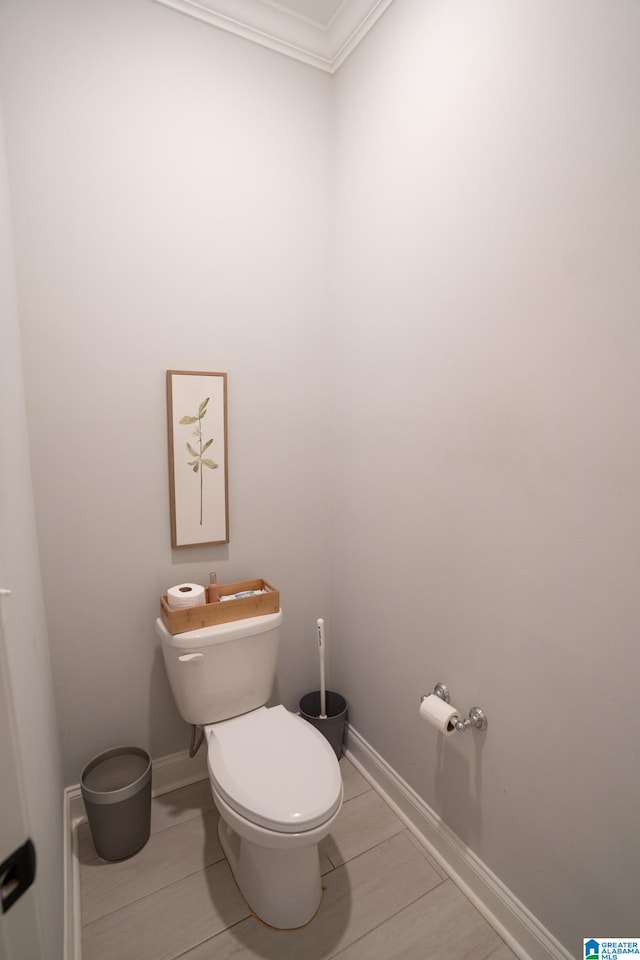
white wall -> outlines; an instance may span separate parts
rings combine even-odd
[[[162,591],[184,580],[208,581],[209,570],[217,570],[219,582],[263,575],[281,589],[285,624],[279,671],[279,694],[289,707],[316,685],[315,619],[326,612],[327,446],[327,187],[329,147],[329,76],[144,0],[27,0],[8,0],[0,11],[0,75],[6,90],[6,120],[32,453],[49,626],[66,783],[77,782],[83,765],[95,753],[116,743],[133,742],[160,756],[186,747],[189,733],[173,704],[153,627]],[[170,550],[165,391],[165,369],[228,371],[229,381],[230,545]]]
[[[20,903],[15,905],[5,921],[11,926],[9,942],[16,946],[29,942],[41,960],[57,960],[62,956],[63,928],[62,898],[63,884],[62,849],[62,786],[60,757],[36,534],[16,294],[16,282],[3,120],[0,110],[0,450],[0,586],[12,592],[2,600],[2,622],[8,677],[18,751],[16,767],[24,803],[24,822],[36,849],[36,881]],[[14,770],[1,769],[0,778],[16,775]],[[11,791],[0,789],[3,804],[12,795]],[[13,850],[0,850],[2,861]],[[4,809],[1,816],[8,817],[12,810]],[[28,922],[33,925],[29,930],[22,927]]]
[[[336,76],[337,330],[333,468],[331,627],[338,655],[335,665],[356,728],[575,955],[583,936],[631,934],[638,920],[638,741],[640,477],[640,324],[640,6],[621,0],[484,0],[397,0]],[[462,709],[478,704],[488,713],[489,730],[444,741],[417,717],[419,697],[444,680]]]

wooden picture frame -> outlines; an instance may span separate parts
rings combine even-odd
[[[166,374],[170,501],[172,547],[177,548],[206,544],[220,544],[229,542],[228,475],[227,464],[227,373],[167,370]]]

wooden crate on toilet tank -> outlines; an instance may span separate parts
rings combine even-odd
[[[247,591],[265,590],[267,592],[174,610],[169,607],[166,594],[160,598],[160,616],[169,633],[173,635],[246,618],[256,617],[278,612],[280,608],[280,591],[263,579],[244,581],[218,585],[219,596],[230,596]]]

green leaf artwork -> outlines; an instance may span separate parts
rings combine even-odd
[[[200,526],[203,526],[203,467],[213,470],[217,468],[218,464],[203,455],[213,442],[213,437],[203,443],[202,421],[207,413],[208,396],[199,406],[197,416],[188,415],[181,418],[178,424],[185,425],[192,425],[197,424],[191,434],[196,438],[195,443],[197,450],[190,442],[186,441],[186,448],[192,459],[186,463],[195,474],[200,474]]]

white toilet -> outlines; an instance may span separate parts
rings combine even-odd
[[[171,636],[160,619],[156,621],[156,632],[160,638],[168,677],[179,712],[187,722],[203,726],[208,747],[208,767],[213,796],[220,815],[218,835],[238,885],[254,913],[271,926],[287,929],[305,925],[318,910],[322,893],[317,843],[327,835],[340,810],[343,796],[341,773],[333,748],[311,724],[281,706],[265,707],[273,688],[282,611],[272,614],[223,624]]]

